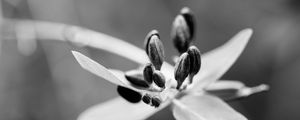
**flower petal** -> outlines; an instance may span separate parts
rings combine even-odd
[[[245,86],[242,82],[238,81],[221,80],[211,84],[205,88],[206,93],[208,93],[217,96],[222,99],[226,101],[236,100],[238,99],[247,97],[253,94],[261,92],[266,91],[270,88],[268,87],[270,86],[263,84],[253,87],[249,87]]]
[[[66,39],[71,39],[75,44],[77,40],[78,43],[84,44],[91,47],[104,50],[118,55],[133,61],[139,64],[143,65],[150,62],[150,61],[145,51],[142,49],[123,40],[104,34],[105,33],[96,32],[86,29],[75,27],[71,27],[67,30],[69,34]],[[162,72],[169,73],[173,73],[173,66],[166,62],[164,62],[162,68]],[[83,42],[84,40],[84,43],[80,43]]]
[[[249,40],[253,32],[251,29],[246,29],[244,30],[243,30],[233,37],[233,38],[223,45],[203,55],[202,60],[202,65],[199,73],[194,76],[194,86],[191,91],[200,91],[206,86],[214,82],[218,79],[228,70],[241,54]]]
[[[77,27],[71,27],[67,30],[68,34],[67,39],[70,39],[71,41],[76,43],[76,42],[80,43],[85,42],[82,44],[84,44],[91,47],[104,50],[121,56],[138,63],[140,64],[144,64],[148,62],[149,61],[144,50],[133,45],[123,40],[107,35],[103,33],[92,31],[90,30]]]
[[[113,99],[101,104],[92,107],[82,113],[78,118],[78,120],[138,120],[145,119],[153,114],[167,106],[170,102],[170,100],[165,102],[162,104],[157,108],[152,107],[142,102],[134,104],[126,101],[123,98],[119,97],[114,99]]]
[[[207,120],[204,118],[200,115],[194,111],[190,109],[185,105],[179,101],[175,99],[174,98],[173,102],[175,105],[175,107],[173,109],[173,116],[178,120]]]
[[[227,80],[221,80],[217,81],[212,84],[208,85],[205,89],[206,90],[217,90],[232,89],[240,89],[246,86],[245,85],[245,84],[239,81]]]
[[[187,95],[178,101],[175,100],[173,103],[175,104],[173,111],[174,116],[176,119],[185,120],[194,120],[194,118],[196,118],[202,120],[248,120],[244,116],[237,112],[224,102],[220,99],[216,97],[208,95],[204,95],[198,96]]]
[[[238,81],[222,80],[220,80],[216,82],[207,86],[205,89],[205,92],[212,95],[217,96],[222,99],[226,101],[228,100],[232,100],[236,99],[239,92],[241,90],[245,88],[247,88],[242,82]]]
[[[108,81],[117,85],[120,85],[125,87],[127,86],[125,81],[122,81],[122,79],[118,79],[118,77],[117,77],[106,68],[93,60],[82,54],[78,52],[74,51],[72,51],[73,54],[76,59],[81,66],[81,67],[90,72],[98,76],[103,78]]]

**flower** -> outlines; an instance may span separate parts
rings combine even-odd
[[[72,52],[78,62],[84,69],[117,85],[128,89],[117,89],[120,90],[125,90],[129,89],[130,92],[135,91],[144,96],[143,99],[144,103],[138,100],[136,103],[127,102],[124,98],[120,97],[113,99],[99,105],[93,106],[81,114],[78,119],[81,120],[114,120],[121,119],[125,120],[144,119],[150,116],[156,112],[164,108],[172,103],[173,107],[173,114],[176,119],[185,120],[192,120],[196,119],[205,120],[213,120],[217,119],[228,120],[242,120],[246,119],[244,116],[234,110],[223,101],[226,100],[232,100],[241,97],[246,97],[254,93],[260,92],[268,89],[268,86],[263,84],[255,87],[246,87],[243,83],[236,81],[231,81],[223,80],[217,81],[230,67],[236,60],[244,49],[252,34],[252,29],[245,29],[240,32],[225,44],[201,56],[201,70],[194,72],[187,77],[185,74],[183,78],[192,79],[184,86],[180,83],[185,81],[177,82],[174,73],[175,68],[170,64],[163,61],[163,51],[162,46],[159,42],[159,35],[155,36],[154,40],[149,42],[148,40],[152,39],[150,33],[156,35],[156,31],[152,31],[147,35],[145,45],[147,55],[143,50],[118,39],[110,39],[108,44],[112,43],[116,46],[120,46],[116,49],[103,48],[106,50],[120,55],[133,60],[139,64],[149,66],[149,61],[154,65],[153,70],[160,73],[158,74],[167,81],[151,83],[143,83],[143,81],[137,81],[133,84],[124,71],[113,69],[108,69],[100,64],[80,53],[72,50]],[[182,17],[176,17],[180,19],[180,24],[173,24],[173,26],[179,26],[177,30],[172,30],[172,35],[179,35],[174,37],[179,53],[183,55],[183,59],[189,55],[184,51],[187,51],[193,35],[189,34],[189,31],[195,31],[188,26],[192,23],[182,23]],[[184,8],[181,13],[185,15],[188,10]],[[152,96],[153,103],[148,103]],[[182,73],[180,68],[178,68],[178,74]],[[144,88],[137,87],[136,85],[143,85]],[[186,63],[179,60],[175,63]],[[150,49],[153,49],[155,54],[152,54]],[[121,92],[126,96],[126,92],[122,91]],[[139,67],[136,71],[142,71]],[[150,60],[146,58],[149,55]],[[130,75],[135,75],[135,73],[131,73]],[[180,25],[186,25],[183,27]],[[188,44],[185,40],[188,40]],[[190,64],[184,64],[185,66]]]

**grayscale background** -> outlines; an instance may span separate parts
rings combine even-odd
[[[300,113],[300,73],[300,1],[296,0],[170,0],[1,0],[2,15],[7,18],[20,19],[28,19],[48,21],[77,25],[123,39],[142,48],[145,35],[152,29],[156,29],[160,32],[168,60],[171,61],[171,56],[177,54],[170,39],[170,32],[172,21],[182,7],[186,6],[191,8],[195,14],[197,22],[196,45],[204,53],[224,43],[239,31],[245,28],[254,28],[254,34],[242,55],[233,66],[222,78],[226,79],[243,81],[247,86],[254,86],[265,82],[271,86],[271,91],[254,95],[246,99],[230,103],[233,107],[251,120],[300,120]],[[51,41],[42,41],[38,40],[36,50],[32,52],[30,47],[26,48],[23,52],[18,50],[17,40],[2,37],[9,33],[2,32],[1,41],[2,45],[0,59],[0,120],[73,120],[86,109],[92,106],[108,100],[117,96],[116,86],[82,69],[72,56],[70,50],[79,50],[107,67],[116,68],[123,70],[128,70],[136,68],[137,64],[118,56],[92,48],[78,48],[66,43]],[[171,112],[168,108],[149,118],[149,120],[168,119],[174,119]]]

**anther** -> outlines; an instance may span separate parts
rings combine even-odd
[[[190,43],[191,36],[190,31],[188,27],[188,25],[184,17],[182,16],[184,15],[177,15],[177,16],[174,21],[172,26],[171,33],[171,38],[173,41],[174,45],[179,52],[182,53],[186,51],[187,50]]]
[[[181,9],[181,13],[185,20],[187,24],[188,28],[190,32],[190,39],[188,40],[192,40],[194,37],[196,24],[195,26],[195,18],[192,12],[188,7],[185,7]]]
[[[148,83],[152,83],[153,82],[152,78],[154,69],[154,66],[150,63],[146,64],[146,66],[144,67],[143,74],[144,78]]]
[[[157,35],[152,35],[150,38],[148,45],[148,55],[150,60],[153,65],[154,65],[155,69],[160,70],[164,60],[164,49],[163,45],[161,41]]]
[[[153,30],[149,32],[146,36],[144,42],[144,46],[147,56],[148,54],[148,45],[151,38],[151,37],[155,35],[156,36],[159,38],[160,38],[159,34],[157,30]]]
[[[156,70],[153,72],[153,80],[156,85],[161,88],[165,88],[165,77],[164,76],[160,71]]]
[[[145,94],[142,98],[142,101],[147,104],[150,104],[151,100],[151,98],[149,94]]]
[[[190,64],[191,62],[190,67],[190,74],[192,77],[196,74],[199,72],[201,65],[201,57],[200,53],[201,54],[199,50],[196,46],[190,46],[187,52],[189,54],[190,58]],[[192,83],[192,78],[190,79],[190,83]]]
[[[179,89],[183,82],[189,74],[190,72],[190,58],[188,54],[189,53],[184,52],[186,53],[184,53],[180,56],[179,60],[176,64],[174,70],[175,68],[174,74],[176,82],[177,80],[177,85],[176,89]]]
[[[159,107],[161,103],[161,102],[160,98],[156,97],[152,97],[151,102],[152,106],[157,107]]]
[[[117,86],[117,91],[121,97],[122,97],[129,102],[133,103],[137,103],[141,101],[142,97],[142,95],[140,93],[125,87],[121,86]]]
[[[125,73],[125,78],[134,86],[138,88],[149,88],[150,86],[150,85],[145,79],[144,81],[144,77],[143,74],[138,71],[134,70],[126,72]]]

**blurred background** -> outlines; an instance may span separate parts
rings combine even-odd
[[[196,15],[197,23],[196,44],[203,53],[223,44],[239,31],[245,28],[254,28],[254,34],[243,54],[228,72],[224,75],[222,79],[239,80],[250,86],[266,83],[272,87],[270,91],[254,95],[240,101],[230,102],[233,107],[251,120],[300,120],[300,79],[300,33],[300,0],[228,0],[224,1],[216,0],[126,0],[119,1],[107,0],[1,0],[0,15],[5,18],[14,19],[29,19],[56,22],[81,26],[90,29],[123,39],[137,46],[142,47],[144,38],[150,30],[157,29],[160,33],[165,49],[168,61],[171,61],[171,56],[177,54],[170,39],[170,31],[173,20],[183,6],[190,7]],[[0,120],[73,120],[86,109],[92,106],[108,100],[117,96],[116,86],[82,69],[72,56],[70,50],[79,50],[107,67],[128,70],[136,68],[137,64],[124,58],[97,49],[76,47],[67,43],[48,40],[25,39],[26,43],[21,37],[31,35],[17,35],[0,18],[1,31],[0,79]],[[171,111],[167,108],[149,118],[149,120],[166,119],[173,119]]]

